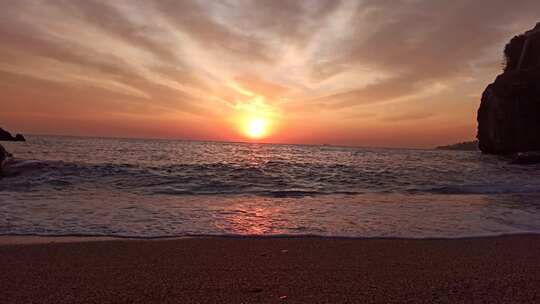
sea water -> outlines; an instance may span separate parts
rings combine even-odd
[[[29,136],[26,143],[2,143],[16,158],[9,165],[10,176],[0,178],[0,235],[89,235],[135,237],[169,237],[199,235],[265,235],[309,235],[359,237],[453,238],[458,237],[540,232],[540,166],[511,165],[507,159],[471,151],[448,151],[408,149],[386,149],[321,146],[154,140]]]

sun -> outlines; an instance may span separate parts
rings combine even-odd
[[[267,120],[262,118],[250,118],[245,121],[244,127],[243,127],[245,135],[253,139],[259,139],[265,137],[268,133],[268,125],[269,125]]]

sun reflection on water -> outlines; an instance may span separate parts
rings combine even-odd
[[[232,205],[229,211],[221,212],[219,219],[219,221],[214,222],[217,228],[228,231],[230,234],[249,235],[257,235],[278,234],[286,232],[283,229],[285,222],[281,213],[283,212],[283,208],[279,207],[272,207],[265,204],[257,206],[251,203],[246,204],[242,203]],[[253,198],[254,200],[263,201],[259,198]]]

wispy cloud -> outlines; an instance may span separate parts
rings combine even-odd
[[[348,130],[355,130],[356,125],[404,120],[417,123],[419,130],[425,121],[439,119],[459,125],[470,124],[470,134],[474,133],[473,122],[466,122],[476,105],[469,102],[469,96],[480,92],[499,67],[502,46],[512,35],[529,28],[540,19],[540,3],[536,0],[505,1],[501,0],[458,0],[454,1],[408,0],[315,0],[293,1],[253,0],[225,0],[221,1],[63,0],[54,1],[22,0],[0,2],[0,83],[6,92],[0,100],[0,106],[32,114],[41,113],[61,118],[82,115],[82,108],[105,116],[134,115],[142,122],[163,119],[178,119],[183,128],[192,128],[199,135],[203,129],[196,121],[212,118],[225,120],[243,108],[258,107],[277,113],[283,121],[320,119],[326,123],[320,128],[328,128],[332,120],[339,124],[340,117],[351,123]],[[457,88],[468,104],[455,107],[462,115],[434,114],[415,105],[433,97],[433,103],[442,105],[456,99]],[[341,137],[354,142],[354,131]],[[239,88],[250,92],[251,97],[239,92]],[[393,115],[386,113],[391,105]],[[35,128],[35,124],[28,124],[28,129]]]

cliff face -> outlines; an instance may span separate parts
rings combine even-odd
[[[506,66],[503,74],[499,75],[494,82],[485,89],[478,112],[478,136],[480,150],[485,153],[498,154],[510,154],[519,152],[540,151],[540,22],[535,28],[521,35],[514,37],[505,48]]]

